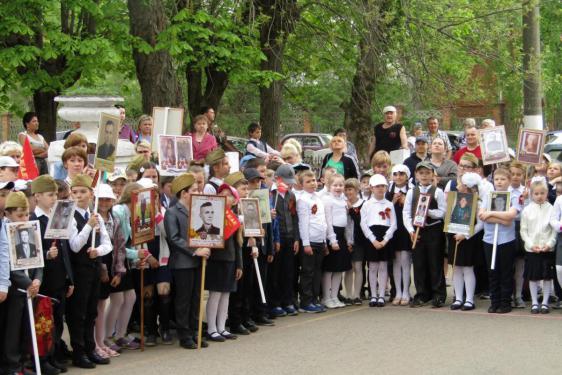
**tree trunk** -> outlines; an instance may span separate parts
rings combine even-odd
[[[299,16],[299,10],[296,0],[261,0],[257,2],[260,13],[268,18],[268,21],[262,24],[260,32],[260,43],[261,49],[267,59],[261,63],[261,70],[271,71],[282,74],[284,47],[288,36],[294,29],[295,23]],[[260,123],[262,127],[262,138],[271,144],[276,144],[276,138],[279,134],[280,124],[280,116],[282,104],[283,92],[283,82],[277,80],[272,82],[269,86],[260,88]]]
[[[55,97],[61,93],[53,91],[46,92],[37,91],[33,95],[33,103],[35,111],[37,114],[40,125],[39,131],[49,143],[56,139],[57,111],[57,104],[54,100]]]
[[[181,89],[171,57],[168,52],[163,50],[147,53],[143,53],[134,47],[133,54],[137,77],[141,88],[142,98],[142,108],[145,113],[152,113],[153,107],[158,106],[183,107]],[[163,2],[159,0],[127,0],[130,22],[130,35],[141,38],[152,47],[156,46],[158,34],[166,28],[167,18]]]
[[[189,112],[191,119],[200,113],[201,108],[205,106],[210,106],[218,112],[218,108],[221,100],[228,85],[229,81],[227,72],[219,71],[210,65],[204,69],[205,76],[201,69],[188,66],[186,70],[186,76],[188,84],[188,102]],[[205,78],[205,89],[203,92],[203,78]]]

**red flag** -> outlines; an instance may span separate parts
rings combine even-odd
[[[283,194],[287,193],[288,189],[288,187],[283,181],[281,177],[277,177],[277,182],[276,180],[277,186],[277,190],[278,192]]]
[[[54,342],[53,337],[55,328],[54,325],[53,310],[51,298],[42,297],[38,297],[34,299],[34,314],[37,343],[39,356],[42,357],[48,356],[54,350]]]
[[[224,232],[225,240],[231,237],[238,229],[241,225],[240,221],[239,221],[237,216],[232,212],[230,208],[226,208],[225,215],[225,223]]]
[[[30,143],[29,139],[30,138],[26,137],[23,147],[23,153],[22,157],[20,161],[20,167],[18,173],[18,178],[25,180],[32,180],[36,178],[39,174],[38,170]]]

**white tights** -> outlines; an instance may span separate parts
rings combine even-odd
[[[352,269],[346,272],[345,273],[345,289],[347,298],[355,299],[359,297],[360,293],[363,283],[363,276],[362,261],[353,261],[352,264]]]
[[[324,300],[336,300],[338,297],[339,288],[340,288],[342,280],[343,272],[324,272],[322,281],[323,295]]]
[[[542,304],[548,305],[550,295],[552,287],[552,283],[551,280],[543,280],[542,290],[543,294],[543,299]],[[530,292],[532,299],[532,304],[534,305],[538,304],[538,294],[539,286],[541,281],[529,281],[529,286]],[[558,272],[558,267],[557,270]]]
[[[393,276],[396,289],[396,298],[410,300],[409,287],[410,283],[411,261],[411,253],[408,251],[396,251],[394,260],[393,265]]]
[[[474,273],[474,269],[472,266],[468,267],[455,266],[454,269],[453,280],[455,296],[455,300],[461,301],[463,300],[464,288],[466,284],[466,302],[474,303],[474,297],[476,282],[475,274]]]
[[[126,334],[129,321],[136,299],[136,294],[134,289],[130,289],[122,292],[110,293],[110,303],[106,318],[106,337],[115,337],[116,339],[124,337]]]
[[[560,285],[562,285],[562,266],[560,265],[556,265],[557,278]]]
[[[385,294],[385,289],[387,284],[388,278],[387,261],[381,261],[379,262],[369,262],[369,277],[371,297],[375,297],[384,298]],[[377,283],[378,285],[378,294],[377,291]]]
[[[522,291],[524,280],[524,270],[525,262],[524,258],[520,257],[515,259],[515,264],[514,277],[515,285],[514,296],[516,300],[522,298]]]
[[[228,292],[223,292],[209,291],[209,296],[207,301],[206,312],[208,329],[208,333],[211,334],[215,332],[219,333],[219,334],[225,331],[225,326],[228,314],[229,297],[230,293]]]

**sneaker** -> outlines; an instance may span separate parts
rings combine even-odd
[[[299,311],[305,313],[319,313],[323,311],[317,306],[311,303],[311,304],[308,305],[300,308]]]
[[[144,344],[148,347],[153,347],[157,345],[157,340],[156,335],[152,334],[148,334],[144,342]]]
[[[160,330],[160,335],[162,344],[167,345],[171,345],[173,342],[172,336],[169,330]]]
[[[327,311],[326,307],[323,306],[325,305],[319,304],[315,304],[315,306],[317,306],[320,310],[320,312],[325,312]]]
[[[360,298],[357,298],[353,299],[353,305],[362,305],[362,300]]]
[[[140,348],[140,344],[133,340],[129,340],[123,337],[118,339],[115,342],[115,344],[124,349],[132,350],[136,350]]]
[[[521,299],[523,298],[518,298],[513,301],[513,308],[525,308],[526,306],[525,302]]]
[[[334,304],[335,302],[336,308],[342,308],[348,306],[352,305],[351,304],[347,305],[349,304],[343,302],[338,299],[333,300]]]
[[[298,315],[298,312],[293,305],[290,305],[283,308],[287,315],[289,316],[293,316]]]
[[[104,341],[104,345],[108,347],[112,350],[118,353],[121,353],[122,351],[122,347],[116,344],[114,339],[113,338],[109,338],[105,340]]]
[[[287,312],[283,309],[280,307],[274,307],[274,308],[270,310],[270,315],[274,317],[283,317],[287,315]]]
[[[323,303],[324,306],[329,309],[334,309],[339,307],[334,300],[330,299],[326,299],[328,300],[324,300]]]
[[[353,304],[353,300],[350,298],[344,298],[341,302],[345,304],[345,306],[352,306]]]

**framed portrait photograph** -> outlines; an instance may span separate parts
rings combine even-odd
[[[189,164],[193,158],[192,137],[190,136],[175,136],[176,147],[176,151],[177,169],[180,171],[187,171]]]
[[[479,137],[481,149],[483,164],[486,165],[505,162],[510,160],[508,149],[508,145],[504,126],[496,126],[496,127],[479,130]]]
[[[147,189],[137,190],[132,193],[131,199],[133,210],[131,214],[132,222],[132,242],[134,246],[147,242],[155,238],[155,211],[157,206],[156,201],[157,195],[155,189],[149,188]]]
[[[44,263],[40,225],[39,220],[34,221],[7,223],[7,227],[8,245],[10,253],[10,266],[12,271],[31,269],[44,267]]]
[[[468,237],[473,235],[476,215],[478,200],[478,195],[470,193],[462,193],[454,191],[448,192],[447,201],[447,210],[445,218],[444,232],[463,235]]]
[[[522,163],[539,165],[541,162],[546,136],[546,132],[541,130],[520,128],[519,133],[517,151],[517,155],[516,159]]]
[[[258,189],[250,192],[249,195],[250,198],[257,198],[259,201],[259,210],[262,223],[271,223],[272,221],[271,217],[270,202],[269,189]]]
[[[188,233],[188,247],[224,248],[224,231],[225,219],[226,197],[222,196],[206,195],[191,195],[190,200],[190,213],[191,211]]]
[[[184,108],[156,107],[154,107],[152,116],[153,120],[153,134],[179,135],[183,134],[183,128]],[[157,137],[152,137],[152,150],[159,150],[158,139]]]
[[[53,208],[49,219],[44,237],[48,239],[70,239],[70,226],[72,223],[76,206],[74,201],[70,200],[58,200]]]
[[[95,156],[94,168],[98,170],[105,171],[109,173],[113,172],[115,165],[116,154],[117,148],[120,125],[120,117],[101,112],[100,117],[97,146]]]
[[[510,192],[500,192],[494,191],[490,193],[488,201],[487,210],[492,211],[497,211],[504,212],[509,210],[511,202],[510,199]]]
[[[413,220],[413,226],[424,227],[425,225],[427,215],[431,198],[430,194],[420,194],[418,202],[416,207],[415,214]]]
[[[159,165],[161,170],[165,171],[169,169],[177,169],[177,164],[175,142],[175,137],[167,135],[159,135]]]
[[[259,202],[258,198],[244,198],[240,200],[240,207],[241,213],[244,218],[244,237],[263,237],[263,231],[261,222]]]

